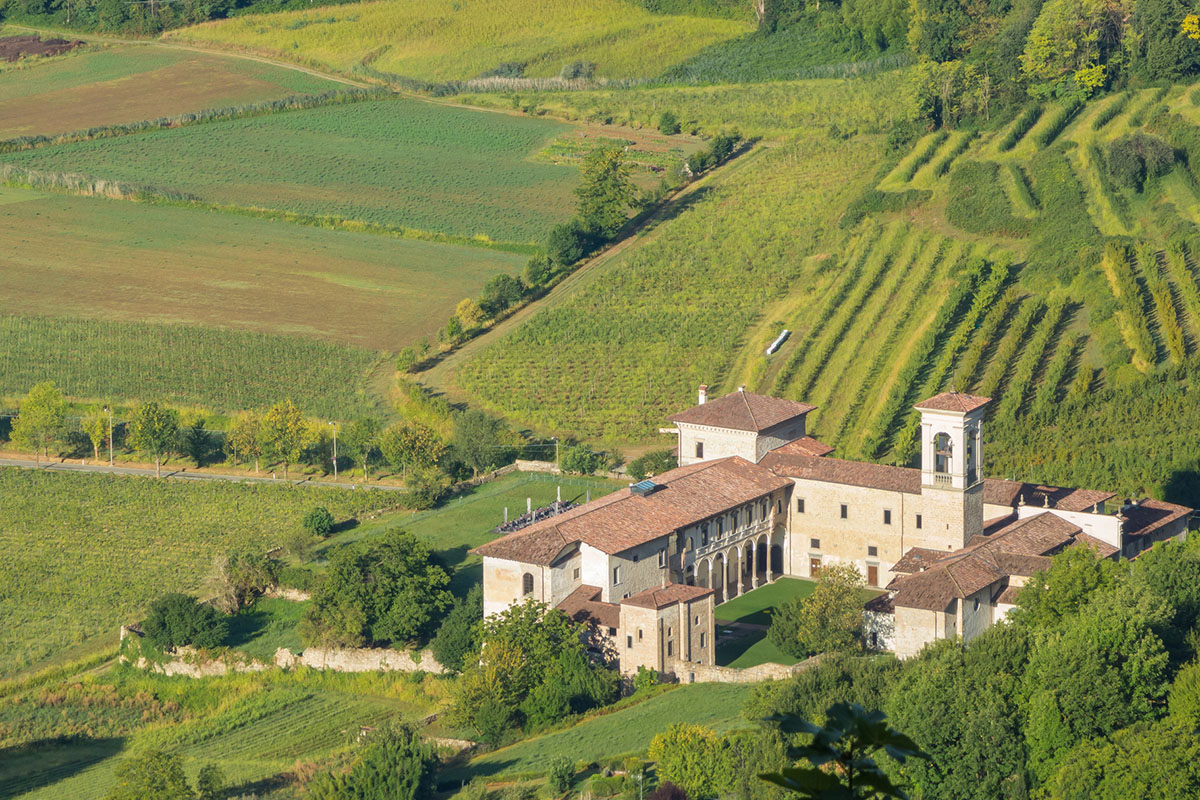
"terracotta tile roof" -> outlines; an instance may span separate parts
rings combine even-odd
[[[1021,587],[1009,585],[994,599],[995,603],[999,604],[1016,605],[1016,597]]]
[[[909,574],[919,572],[929,567],[935,562],[948,555],[949,551],[941,551],[927,548],[915,547],[907,551],[891,568],[892,573],[904,573]]]
[[[838,459],[783,453],[781,448],[767,454],[759,464],[782,476],[914,494],[919,494],[921,487],[921,472],[917,469]]]
[[[600,601],[602,591],[600,587],[582,585],[561,601],[557,607],[574,621],[597,625],[610,628],[618,628],[620,624],[620,610],[618,605]]]
[[[817,408],[810,404],[741,391],[737,391],[693,407],[670,417],[670,421],[723,428],[759,432],[807,413]]]
[[[967,413],[979,408],[990,402],[990,398],[951,391],[942,393],[918,403],[913,407],[919,410],[925,410]]]
[[[1065,488],[996,479],[984,479],[984,502],[988,504],[1017,507],[1022,500],[1025,505],[1053,508],[1066,511],[1085,511],[1116,496],[1111,492]]]
[[[794,440],[772,451],[783,456],[794,455],[816,457],[823,457],[834,451],[833,447],[823,443],[810,436],[806,436],[799,439]]]
[[[1092,548],[1096,552],[1097,558],[1107,558],[1119,552],[1119,548],[1090,535],[1086,533],[1080,533],[1075,538],[1075,546],[1087,546]]]
[[[865,604],[865,610],[877,613],[890,614],[894,614],[894,607],[890,593],[884,592],[873,598]]]
[[[692,601],[714,593],[713,589],[676,583],[672,583],[662,588],[653,588],[642,591],[622,600],[620,605],[629,605],[643,608],[660,609],[682,602]]]
[[[966,547],[945,555],[923,571],[895,578],[889,586],[895,593],[893,601],[896,606],[942,611],[955,598],[965,598],[1014,575],[1028,576],[1049,566],[1049,555],[1076,541],[1082,530],[1077,526],[1048,512],[993,527],[995,534],[974,537]]]
[[[1127,537],[1141,537],[1152,533],[1191,514],[1193,509],[1163,501],[1145,499],[1121,512],[1125,520],[1122,530]]]
[[[582,542],[612,555],[654,540],[789,486],[789,481],[739,457],[731,457],[680,467],[657,476],[653,479],[661,488],[643,497],[624,489],[480,546],[471,552],[485,556],[538,564],[548,564],[567,546]]]

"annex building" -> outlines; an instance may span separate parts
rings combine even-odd
[[[1118,501],[1112,492],[1060,488],[983,477],[982,431],[988,398],[948,391],[920,403],[922,454],[919,469],[830,458],[831,449],[806,433],[806,417],[814,406],[739,390],[710,402],[702,385],[697,405],[672,417],[680,467],[482,545],[485,616],[533,598],[590,624],[627,674],[642,666],[678,675],[690,664],[715,664],[715,605],[783,576],[814,577],[828,563],[852,563],[881,594],[867,605],[869,643],[908,658],[933,639],[976,636],[1012,609],[1016,590],[1064,547],[1089,546],[1100,557],[1133,557],[1155,542],[1184,536],[1192,509],[1155,500]]]

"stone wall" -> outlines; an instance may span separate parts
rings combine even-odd
[[[279,668],[291,668],[299,666],[343,672],[371,672],[378,671],[425,672],[442,675],[445,669],[428,650],[419,651],[416,661],[409,652],[382,648],[339,649],[333,648],[309,648],[297,655],[284,648],[276,650],[274,661]]]
[[[812,668],[819,663],[821,656],[815,656],[791,666],[774,663],[768,663],[741,669],[726,667],[695,664],[680,665],[676,677],[680,683],[751,683],[769,680],[780,680],[789,678]]]

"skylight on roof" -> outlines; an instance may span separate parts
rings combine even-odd
[[[630,487],[633,494],[645,497],[663,487],[651,480],[648,479],[637,482]]]

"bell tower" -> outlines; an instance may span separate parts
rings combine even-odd
[[[985,408],[991,399],[957,392],[945,392],[915,405],[921,416],[921,492],[924,511],[921,530],[916,532],[929,548],[947,550],[959,549],[983,531],[982,428]]]

